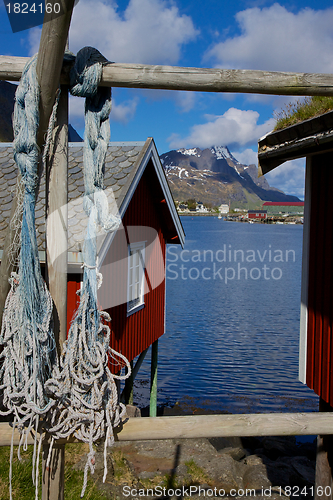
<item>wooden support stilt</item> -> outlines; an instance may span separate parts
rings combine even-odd
[[[133,362],[131,362],[132,373],[130,378],[126,380],[125,385],[125,387],[120,397],[120,401],[127,404],[133,404],[133,400],[132,399],[132,403],[126,402],[126,390],[127,384],[126,386],[127,381],[132,379],[132,386],[139,370],[145,357],[147,353],[149,348],[148,348],[141,352],[141,353],[138,358],[134,367],[133,366]],[[132,397],[133,399],[133,395],[132,393]]]
[[[151,360],[151,375],[150,398],[150,417],[157,417],[157,378],[158,356],[158,340],[152,343]]]
[[[55,444],[53,447],[49,470],[46,470],[45,466],[49,450],[49,444],[45,444],[43,447],[43,457],[42,492],[42,500],[54,500],[64,500],[64,492],[65,450],[65,444]]]
[[[121,396],[121,400],[123,397],[124,399],[125,404],[133,405],[133,384],[134,380],[133,375],[133,359],[130,363],[131,367],[131,376],[126,379],[125,384],[124,390]]]
[[[324,499],[325,500],[332,500],[333,496],[333,481],[332,477],[333,461],[333,435],[321,435],[319,434],[317,438],[317,451],[316,466],[315,487],[314,500]],[[333,408],[327,403],[320,399],[319,408],[319,412],[333,412]]]

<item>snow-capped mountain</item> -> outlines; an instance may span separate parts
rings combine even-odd
[[[194,198],[198,201],[215,205],[223,203],[235,202],[239,206],[260,205],[262,201],[298,201],[296,197],[287,195],[280,191],[270,186],[264,177],[258,178],[258,171],[256,165],[243,165],[232,155],[227,146],[213,146],[210,148],[202,149],[195,147],[188,149],[184,148],[167,152],[160,156],[162,164],[165,170],[174,198],[179,201],[184,201],[190,198]]]

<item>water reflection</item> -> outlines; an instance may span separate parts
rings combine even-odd
[[[168,254],[166,334],[159,340],[159,362],[158,373],[159,385],[158,404],[173,404],[177,401],[189,401],[195,405],[218,411],[242,412],[283,411],[312,411],[317,409],[318,397],[298,380],[298,363],[301,269],[302,226],[288,225],[283,226],[226,222],[210,217],[182,217],[186,236],[185,253],[180,248],[172,247]],[[135,398],[141,406],[148,402],[149,357],[148,355],[137,378]]]

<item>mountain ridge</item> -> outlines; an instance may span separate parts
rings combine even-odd
[[[260,207],[264,201],[301,201],[295,196],[286,194],[279,190],[270,186],[265,177],[258,178],[258,169],[255,164],[245,165],[239,162],[232,154],[227,145],[220,146],[214,145],[209,148],[201,149],[197,147],[172,150],[161,155],[160,158],[175,200],[182,201],[193,198],[206,204],[217,206],[223,203],[230,204],[233,209],[236,205],[242,208],[249,208]]]

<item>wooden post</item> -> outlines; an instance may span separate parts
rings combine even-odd
[[[63,57],[67,40],[74,0],[60,0],[66,14],[53,19],[53,14],[45,14],[44,22],[42,30],[37,62],[37,76],[40,87],[41,94],[40,99],[40,111],[39,130],[37,138],[37,144],[42,149],[44,142],[44,134],[48,127],[48,124],[60,79]],[[13,261],[17,259],[17,255],[12,255],[12,260],[9,262],[9,251],[13,242],[14,232],[11,228],[11,223],[17,204],[16,197],[13,202],[10,219],[4,244],[2,263],[0,267],[0,320],[2,321],[3,308],[10,288],[8,282],[11,272],[14,270]],[[49,3],[55,4],[55,0],[49,0]],[[19,177],[18,175],[17,189],[19,184]]]
[[[123,393],[121,396],[121,400],[123,396],[125,404],[133,405],[133,384],[134,380],[133,373],[133,359],[130,363],[131,367],[131,375],[126,379]]]
[[[55,338],[59,355],[61,352],[63,343],[67,337],[67,292],[68,216],[67,211],[68,191],[68,87],[62,87],[58,106],[56,127],[54,131],[52,144],[47,165],[46,180],[46,254],[48,286],[54,303],[53,313]],[[42,500],[64,500],[64,487],[65,445],[58,445],[53,449],[50,468],[46,470],[46,463],[49,447],[48,443],[43,445]]]
[[[151,360],[151,375],[150,398],[150,417],[157,417],[157,378],[158,356],[158,340],[152,343]]]
[[[321,435],[319,434],[317,438],[317,447],[316,468],[315,485],[314,500],[324,499],[325,500],[332,500],[333,496],[333,482],[332,478],[333,458],[333,435]],[[333,412],[333,408],[327,403],[320,398],[319,405],[319,412]]]
[[[126,384],[127,380],[132,380],[131,384],[133,385],[133,383],[145,357],[149,348],[147,348],[143,351],[142,351],[138,358],[134,367],[134,369],[132,361],[131,364],[132,372],[130,377],[126,380],[124,389],[120,397],[120,401],[129,404],[133,404],[128,402],[126,402],[126,388]]]

